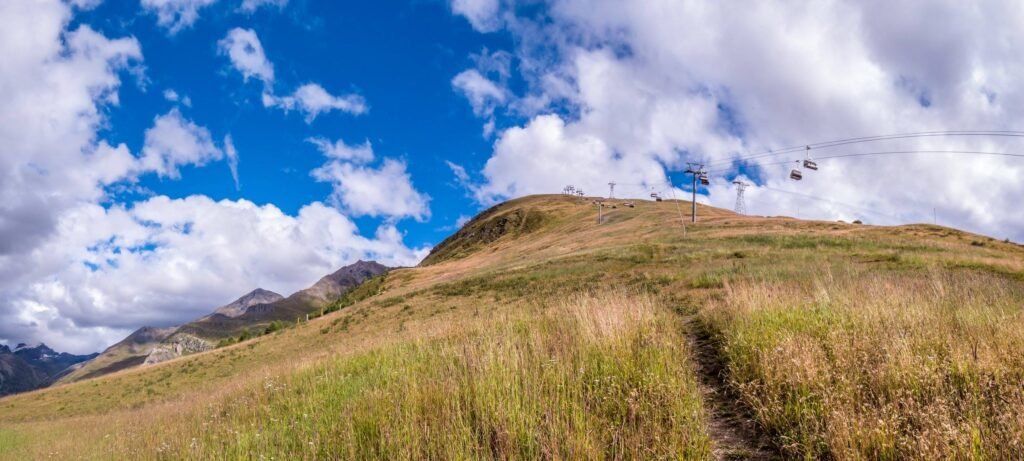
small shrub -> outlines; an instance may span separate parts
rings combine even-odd
[[[719,273],[715,272],[706,272],[701,274],[690,283],[691,288],[701,289],[722,288],[724,284],[723,276]]]
[[[263,334],[270,334],[281,330],[284,328],[284,324],[281,321],[275,320],[268,325],[265,330]]]

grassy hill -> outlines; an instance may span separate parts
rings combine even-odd
[[[1022,458],[1024,450],[1024,247],[929,224],[888,227],[738,216],[728,211],[699,206],[700,223],[681,228],[678,202],[638,202],[636,208],[605,209],[605,224],[597,225],[595,204],[564,196],[535,196],[510,201],[481,214],[437,248],[419,267],[395,270],[348,293],[323,317],[241,343],[155,365],[0,399],[0,459],[361,459],[825,458],[848,459]]]

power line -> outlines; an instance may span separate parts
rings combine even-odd
[[[1019,138],[1024,136],[1024,131],[992,131],[970,130],[958,130],[956,131],[932,131],[883,135],[866,136],[819,142],[762,151],[744,156],[735,157],[731,159],[718,161],[707,164],[706,166],[715,166],[725,164],[731,164],[738,161],[743,161],[776,156],[794,152],[808,148],[815,149],[823,149],[858,143],[915,138],[961,136],[983,136]]]
[[[634,183],[624,183],[612,182],[608,185],[635,187],[640,188],[646,191],[650,187],[652,197],[659,197],[666,190],[670,192],[678,214],[683,231],[683,236],[685,239],[687,230],[681,209],[679,205],[679,201],[675,195],[676,188],[670,178],[666,181],[636,184]],[[655,191],[654,190],[654,186],[667,186]]]
[[[822,156],[815,156],[816,161],[829,159],[850,158],[893,155],[930,154],[976,155],[995,156],[1024,158],[1024,153],[1012,153],[980,151],[937,150],[936,150],[908,150],[904,151],[885,151],[841,154]],[[764,163],[760,163],[755,166],[762,166],[760,167],[790,164],[800,160],[787,160],[778,162]],[[720,168],[706,172],[710,174],[724,173],[734,171],[734,168]]]
[[[918,137],[939,136],[985,136],[1024,137],[1024,132],[1012,131],[947,131],[943,132],[927,132],[861,137],[790,147],[751,156],[737,158],[730,161],[758,158],[757,156],[772,156],[795,152],[801,150],[808,151],[813,148],[833,147],[861,142]],[[897,155],[932,154],[976,155],[1024,158],[1024,153],[959,150],[894,150],[892,151],[881,151],[815,156],[815,161],[833,159]],[[861,207],[821,197],[760,185],[758,189],[787,194],[849,208],[899,221],[901,218]],[[692,175],[693,182],[692,195],[692,222],[696,222],[696,183],[699,179],[703,185],[708,185],[707,174],[733,171],[733,168],[709,170],[704,169],[705,165],[690,162],[687,169],[684,173]],[[666,189],[671,190],[674,199],[675,188],[670,181],[658,183],[630,184],[609,183],[611,197],[615,185],[641,187],[650,187],[667,184],[670,186],[654,193],[659,194]],[[737,185],[737,198],[736,209],[739,214],[745,212],[744,189],[750,185],[737,180],[732,182]],[[788,160],[780,162],[760,163],[756,166],[766,166],[790,164],[795,160]]]
[[[761,185],[756,188],[775,192],[788,194],[808,199],[824,202],[831,204],[854,209],[864,212],[873,214],[891,219],[895,221],[900,221],[900,218],[870,209],[833,200],[822,197],[816,196],[780,189],[778,189]]]
[[[887,218],[897,222],[902,219],[867,208],[817,196],[745,182],[737,179],[733,184],[737,184],[737,200],[736,207],[737,213],[746,214],[745,193],[746,188],[753,186],[757,189],[786,194],[856,210]],[[618,186],[648,187],[654,185],[662,185],[667,186],[654,193],[658,195],[665,191],[669,191],[676,204],[677,212],[683,225],[684,237],[686,233],[685,220],[679,207],[679,201],[675,194],[676,188],[670,180],[658,183],[634,184],[614,183]],[[708,173],[700,168],[699,164],[694,163],[690,165],[686,173],[696,172],[696,181],[702,181],[701,172]],[[696,186],[693,190],[692,213],[691,220],[695,223],[695,211],[696,205],[695,194]],[[598,223],[603,221],[600,198],[597,203],[598,209]],[[1017,156],[1024,157],[1024,154],[1013,154]],[[577,188],[577,193],[582,193],[581,189]],[[789,161],[778,164],[792,163]],[[822,159],[831,157],[818,157]]]
[[[680,201],[676,198],[675,193],[675,189],[674,185],[671,185],[671,181],[669,181],[670,185],[669,189],[672,195],[673,201],[675,204],[680,221],[683,231],[683,238],[685,239],[687,235],[687,230],[684,217],[683,217],[679,203]]]
[[[908,151],[887,151],[858,153],[842,154],[827,156],[820,156],[815,158],[819,160],[826,159],[872,156],[891,155],[918,154],[946,154],[969,155],[976,155],[999,156],[1024,158],[1024,154],[1020,153],[991,152],[985,151],[969,151],[947,150],[910,150]]]

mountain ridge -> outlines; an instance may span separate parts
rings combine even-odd
[[[293,322],[307,314],[319,311],[323,306],[355,287],[367,279],[387,272],[389,268],[374,261],[358,260],[321,278],[308,288],[298,291],[287,297],[265,289],[257,288],[197,319],[180,325],[162,328],[146,326],[140,328],[121,341],[109,347],[90,362],[64,376],[61,382],[72,382],[96,377],[134,367],[157,364],[182,356],[213,349],[220,341],[238,336],[244,332],[262,328],[275,321],[284,322]]]
[[[231,317],[237,317],[244,314],[248,308],[254,305],[261,304],[268,304],[285,298],[283,296],[274,292],[260,288],[256,289],[242,296],[230,303],[214,310],[213,314],[219,314]]]
[[[79,355],[62,352],[57,352],[43,343],[33,346],[21,343],[13,351],[7,345],[0,345],[0,396],[29,391],[48,386],[57,381],[64,375],[73,371],[73,367],[92,359],[99,355],[98,353]]]

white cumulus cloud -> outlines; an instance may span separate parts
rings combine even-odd
[[[225,136],[224,141],[224,153],[227,158],[228,163],[231,174],[234,181],[236,190],[240,190],[240,184],[238,174],[238,153],[230,134]]]
[[[507,100],[506,90],[494,82],[488,79],[475,69],[470,69],[457,74],[452,81],[452,85],[464,95],[469,101],[476,115],[489,115],[493,112],[495,105],[503,103]]]
[[[387,158],[377,167],[354,164],[334,158],[312,172],[317,180],[331,183],[333,187],[332,201],[340,208],[356,216],[370,216],[397,219],[408,217],[423,221],[430,216],[428,196],[417,191],[413,185],[403,161]]]
[[[299,87],[291,96],[277,96],[265,92],[262,99],[265,107],[278,107],[286,111],[297,110],[305,114],[306,123],[311,123],[321,114],[336,110],[357,115],[365,113],[368,109],[365,101],[362,96],[355,94],[336,96],[329,94],[320,84],[308,83]]]
[[[602,139],[573,124],[568,125],[557,115],[536,116],[527,126],[511,128],[503,132],[494,147],[494,153],[487,162],[482,173],[487,180],[484,184],[477,186],[474,191],[481,202],[490,204],[505,198],[533,194],[557,192],[567,184],[573,184],[595,196],[605,193],[610,178],[621,178],[619,182],[640,185],[634,196],[644,195],[650,185],[661,186],[666,180],[663,167],[654,159],[616,156],[609,145]]]
[[[288,4],[288,0],[243,0],[239,10],[250,14],[263,7],[275,7],[278,9],[282,9]]]
[[[159,196],[128,206],[119,205],[107,209],[95,204],[83,204],[60,217],[59,232],[30,255],[28,273],[20,278],[23,283],[0,291],[0,301],[6,305],[5,322],[0,328],[0,337],[41,340],[60,350],[95,351],[110,344],[142,325],[170,325],[200,316],[257,287],[288,294],[308,286],[327,273],[359,259],[375,259],[389,265],[413,265],[425,256],[427,249],[408,249],[401,243],[401,234],[389,224],[379,228],[375,237],[363,237],[354,223],[335,209],[315,202],[301,208],[295,216],[286,214],[272,205],[258,205],[245,200],[214,201],[201,195],[175,199]]]
[[[104,107],[118,104],[119,73],[129,69],[143,57],[135,38],[108,39],[84,24],[71,31],[66,29],[71,17],[70,7],[59,0],[0,2],[0,54],[5,60],[0,68],[0,131],[0,275],[17,270],[4,259],[6,255],[25,253],[54,230],[59,214],[83,200],[98,200],[104,196],[103,185],[121,179],[130,172],[132,157],[123,146],[112,147],[95,141],[95,132],[102,123]]]
[[[372,146],[369,141],[365,141],[361,144],[357,145],[350,145],[341,139],[332,142],[324,138],[318,137],[307,140],[315,145],[323,154],[329,158],[341,160],[346,160],[361,163],[371,162],[375,158]]]
[[[177,108],[168,113],[156,118],[152,127],[146,131],[144,145],[140,161],[142,169],[175,179],[180,177],[178,166],[188,164],[202,166],[209,162],[222,159],[224,155],[223,151],[214,144],[210,132],[205,128],[183,118]]]
[[[451,5],[452,11],[457,14],[464,16],[477,31],[484,32],[491,32],[497,30],[500,26],[500,0],[452,0]]]
[[[286,112],[296,110],[304,114],[307,123],[312,123],[319,115],[336,110],[357,115],[365,113],[368,109],[365,99],[358,94],[332,95],[318,83],[307,83],[300,86],[290,95],[279,96],[274,88],[274,66],[268,59],[256,33],[252,29],[234,28],[218,43],[219,53],[228,56],[234,68],[240,72],[246,81],[252,77],[265,83],[261,98],[263,105],[268,108],[278,107]]]
[[[250,78],[256,78],[269,85],[273,83],[274,77],[274,71],[273,66],[267,58],[261,43],[255,32],[250,29],[235,28],[229,31],[225,37],[217,43],[220,53],[228,56],[235,69],[242,73],[243,77],[246,81]]]
[[[180,31],[191,26],[199,17],[199,11],[204,8],[216,3],[217,0],[141,0],[141,6],[151,13],[156,15],[158,25],[167,29],[170,34],[175,34]]]

